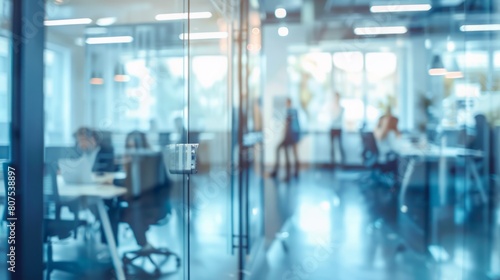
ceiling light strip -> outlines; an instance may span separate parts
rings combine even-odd
[[[371,13],[383,13],[402,12],[422,12],[431,10],[432,6],[429,4],[401,4],[397,5],[375,5],[370,8]]]
[[[213,17],[211,12],[193,12],[191,13],[180,13],[160,14],[156,15],[155,18],[158,21],[179,20],[188,19],[204,19]]]
[[[384,27],[358,27],[354,29],[354,33],[357,35],[380,35],[399,34],[404,34],[408,31],[406,27],[402,26],[386,26]]]
[[[85,42],[88,44],[104,44],[123,43],[129,43],[133,42],[133,37],[129,36],[115,36],[113,37],[91,37],[87,38]]]
[[[471,32],[490,31],[500,31],[500,24],[480,24],[478,25],[462,25],[459,29],[463,32]]]
[[[83,25],[92,23],[92,20],[89,18],[77,18],[73,19],[69,19],[49,20],[45,20],[44,23],[45,26],[56,26],[75,25]]]

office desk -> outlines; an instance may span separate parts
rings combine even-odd
[[[127,192],[125,188],[103,183],[105,181],[109,180],[109,173],[105,178],[97,177],[96,183],[84,184],[66,184],[61,176],[59,174],[57,179],[59,196],[65,198],[79,198],[90,201],[97,205],[98,213],[109,248],[114,268],[115,268],[116,274],[118,280],[125,280],[125,276],[121,260],[118,253],[116,242],[113,234],[109,217],[104,204],[104,199],[110,199],[121,196]],[[2,185],[0,189],[0,196],[5,196],[5,189],[3,186],[3,177],[0,181]]]
[[[92,184],[66,184],[61,176],[58,176],[58,189],[60,197],[78,197],[87,200],[94,200],[97,206],[99,217],[103,228],[104,234],[108,244],[113,264],[118,280],[125,280],[125,276],[121,260],[118,253],[116,242],[112,229],[108,213],[105,206],[104,201],[106,199],[111,199],[125,194],[127,189],[109,184],[106,184],[99,182]]]
[[[466,166],[471,172],[476,187],[479,191],[483,202],[487,202],[487,195],[485,190],[474,160],[483,157],[482,151],[461,148],[441,147],[434,145],[427,145],[423,147],[408,144],[401,147],[398,151],[399,157],[408,159],[408,163],[404,171],[399,197],[399,201],[400,211],[404,213],[408,210],[405,201],[405,197],[417,162],[422,162],[426,164],[424,183],[425,187],[425,195],[428,205],[425,209],[426,220],[423,231],[425,240],[425,247],[435,259],[443,256],[441,254],[443,249],[437,244],[431,244],[435,237],[435,222],[431,198],[431,192],[435,190],[431,186],[430,172],[431,173],[430,163],[438,163],[438,183],[437,187],[439,202],[438,207],[444,206],[446,202],[447,172],[447,159],[464,158]]]
[[[481,158],[483,155],[481,151],[461,148],[441,147],[434,145],[429,145],[425,147],[419,147],[415,145],[411,145],[407,144],[399,148],[397,152],[400,157],[406,158],[410,159],[404,173],[401,186],[400,202],[406,192],[410,182],[409,182],[414,170],[415,165],[418,161],[423,162],[439,162],[439,167],[438,171],[439,185],[438,183],[441,204],[445,203],[444,202],[446,187],[446,170],[447,164],[446,160],[452,158],[464,158],[466,165],[471,171],[484,203],[487,200],[486,193],[482,185],[480,177],[473,159]],[[430,185],[430,178],[426,176],[425,181],[426,185]]]

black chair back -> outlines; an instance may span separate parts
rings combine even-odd
[[[147,193],[149,193],[158,187],[165,186],[166,180],[166,176],[161,153],[154,153],[143,155],[130,155],[133,157],[138,157],[134,159],[138,165],[137,175],[132,168],[132,163],[127,163],[125,166],[126,175],[125,186],[128,190],[127,195],[129,198],[136,199]],[[135,190],[133,183],[138,181],[139,185],[139,189]]]
[[[363,165],[366,167],[370,167],[374,166],[378,163],[379,155],[379,151],[378,149],[376,140],[374,136],[373,132],[361,132],[362,141],[363,145],[363,153],[362,151]]]
[[[57,167],[52,164],[44,164],[43,190],[43,194],[44,214],[47,217],[51,216],[55,216],[56,220],[60,218],[60,199],[58,190],[57,179]]]

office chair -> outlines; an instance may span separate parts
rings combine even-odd
[[[137,242],[140,246],[149,245],[146,238],[146,232],[151,225],[162,225],[168,223],[171,213],[169,202],[169,187],[168,189],[162,158],[160,153],[155,153],[150,155],[140,155],[140,163],[139,178],[134,178],[135,175],[131,172],[131,165],[127,164],[125,167],[127,175],[125,182],[128,192],[126,199],[128,206],[123,209],[122,221],[128,223],[133,232]],[[167,248],[155,248],[151,246],[146,246],[138,250],[125,252],[122,259],[126,267],[144,270],[133,262],[138,259],[147,260],[154,266],[154,275],[158,276],[162,274],[161,267],[172,257],[176,259],[176,267],[179,268],[181,263],[180,257]],[[132,190],[134,180],[140,182],[140,192]],[[162,258],[162,262],[156,262],[151,256],[158,256]]]
[[[371,171],[369,177],[369,179],[374,181],[380,184],[384,184],[390,187],[395,187],[397,183],[398,155],[394,151],[390,151],[383,156],[383,160],[381,161],[381,156],[373,132],[361,132],[363,147],[362,155],[363,163],[363,167]]]
[[[396,153],[391,151],[386,154],[384,160],[380,162],[380,155],[373,132],[361,132],[363,146],[363,150],[362,154],[364,167],[370,170],[369,175],[360,180],[361,186],[363,186],[362,191],[366,198],[368,203],[368,209],[372,216],[373,220],[382,220],[394,225],[397,218],[397,185],[398,157]]]
[[[51,164],[44,164],[44,171],[43,192],[44,196],[44,226],[43,239],[47,246],[47,259],[45,264],[46,274],[46,279],[50,279],[50,276],[53,270],[60,270],[72,273],[81,274],[83,271],[76,261],[53,261],[52,237],[56,237],[60,240],[73,236],[75,240],[77,237],[77,231],[79,227],[86,225],[86,222],[79,220],[78,216],[79,202],[77,199],[69,200],[62,200],[59,195],[58,191],[56,170]],[[75,218],[72,220],[65,220],[61,219],[61,208],[66,206],[73,210],[76,209],[75,214]]]
[[[60,240],[68,238],[73,234],[74,238],[76,238],[76,231],[78,227],[85,225],[85,222],[79,220],[76,214],[74,220],[62,220],[60,216],[61,207],[64,206],[59,197],[57,186],[57,177],[55,168],[49,164],[45,164],[44,167],[43,188],[44,208],[44,221],[43,240],[47,245],[47,258],[45,263],[46,275],[45,279],[50,280],[51,274],[53,270],[60,270],[72,273],[80,273],[81,269],[76,262],[62,261],[53,262],[53,251],[51,238],[56,237]],[[3,174],[4,178],[8,178],[8,162],[3,162]],[[8,180],[4,180],[5,193],[7,193],[8,187]],[[5,206],[3,215],[5,220],[7,217],[7,209]],[[68,205],[68,200],[65,205]]]

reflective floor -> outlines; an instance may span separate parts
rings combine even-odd
[[[288,183],[269,181],[267,187],[276,189],[281,196],[283,211],[291,213],[277,239],[272,243],[268,255],[268,271],[263,271],[254,279],[498,279],[477,268],[483,267],[485,259],[481,257],[488,243],[487,239],[481,240],[477,232],[467,230],[467,226],[442,232],[437,239],[445,241],[439,244],[445,247],[441,252],[447,256],[440,261],[434,256],[413,250],[400,232],[408,225],[401,224],[401,218],[394,218],[393,213],[397,213],[395,208],[391,208],[390,199],[386,197],[382,202],[370,192],[370,187],[360,183],[359,178],[364,176],[362,172],[319,170],[302,173],[299,179]]]
[[[289,280],[302,279],[448,279],[498,279],[488,274],[485,264],[488,258],[483,258],[489,242],[482,234],[467,225],[441,232],[438,238],[442,247],[441,260],[435,254],[426,254],[412,248],[401,234],[404,224],[398,223],[401,219],[393,216],[395,210],[391,205],[389,196],[382,201],[362,179],[366,176],[366,172],[323,169],[303,171],[299,177],[287,183],[279,180],[265,179],[265,220],[268,245],[265,265],[254,271],[246,271],[249,279]],[[212,194],[209,200],[199,199],[200,195],[194,195],[192,213],[190,279],[235,279],[236,258],[227,252],[227,222],[224,215],[226,199],[225,193],[221,190]],[[70,239],[54,243],[54,259],[78,259],[82,266],[87,266],[86,276],[76,276],[58,271],[53,272],[52,279],[112,279],[110,259],[105,246],[99,243],[96,238],[84,240],[84,232],[76,240]],[[156,246],[169,248],[176,253],[182,254],[182,209],[177,205],[169,222],[163,225],[151,227],[148,233],[149,242]],[[168,263],[163,267],[164,274],[160,277],[150,277],[133,270],[127,279],[183,279],[184,257],[181,270],[176,270],[174,263]],[[120,253],[137,248],[133,235],[125,224],[120,224]],[[197,187],[209,183],[210,179],[203,174],[193,180],[193,191],[198,192]]]

